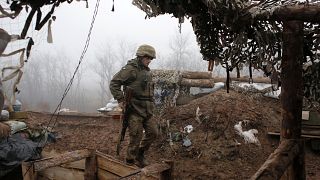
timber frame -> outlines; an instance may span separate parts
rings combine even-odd
[[[141,169],[134,166],[129,166],[110,156],[97,151],[94,151],[85,149],[83,150],[78,150],[61,154],[56,156],[28,162],[22,162],[22,168],[23,180],[51,179],[80,180],[82,179],[87,180],[94,180],[99,179],[99,180],[122,179],[134,179],[157,180],[157,179],[164,180],[168,180],[172,179],[173,163],[172,161],[164,161],[161,163],[152,164]]]

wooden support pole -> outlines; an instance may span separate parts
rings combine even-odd
[[[302,112],[303,89],[302,72],[303,48],[303,21],[284,21],[283,24],[283,58],[281,64],[282,68],[281,73],[282,89],[281,96],[282,114],[281,131],[280,131],[282,140],[289,139],[293,139],[297,140],[301,138],[301,124],[302,120],[301,116]],[[287,178],[292,180],[297,179],[301,180],[306,178],[305,175],[304,150],[302,140],[299,145],[301,149],[299,154],[294,160],[292,164],[289,168],[287,172]]]
[[[33,162],[35,172],[36,171],[40,171],[51,167],[58,166],[65,163],[77,161],[91,156],[91,152],[90,151],[85,149],[86,150],[78,150],[70,152],[65,153],[55,157],[45,160],[41,160]]]
[[[276,179],[280,179],[280,178],[288,167],[293,162],[295,158],[299,153],[300,151],[299,142],[294,140],[283,140],[279,146],[268,158],[265,162],[260,168],[251,178],[251,180],[257,180],[255,179],[263,180]]]

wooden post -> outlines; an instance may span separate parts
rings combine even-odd
[[[93,153],[92,151],[91,156],[87,157],[85,161],[85,168],[84,179],[87,180],[93,180],[97,179],[97,161],[96,156],[94,152]]]
[[[281,131],[281,139],[293,139],[297,140],[301,138],[301,121],[302,107],[303,93],[302,89],[303,85],[302,78],[302,70],[303,48],[303,21],[284,21],[283,24],[283,57],[281,65],[282,66],[281,77],[282,84],[281,91],[282,116]],[[299,145],[301,149],[299,154],[294,160],[291,167],[290,165],[287,172],[287,178],[292,180],[297,179],[306,179],[305,173],[304,154],[304,147],[302,142],[300,141]]]

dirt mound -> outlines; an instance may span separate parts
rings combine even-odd
[[[158,139],[147,153],[148,160],[152,163],[161,161],[163,159],[173,160],[175,164],[174,175],[176,179],[248,179],[255,173],[268,157],[278,146],[279,141],[278,138],[272,138],[267,135],[268,130],[280,130],[281,109],[279,100],[258,96],[250,96],[232,91],[228,94],[225,90],[221,90],[191,101],[189,104],[164,110],[161,116],[156,116],[155,120],[159,122],[160,135]],[[104,117],[68,116],[60,116],[57,122],[55,129],[60,137],[56,143],[47,145],[45,150],[68,151],[85,148],[94,149],[115,156],[115,148],[120,127],[120,122],[116,120],[111,120]],[[316,179],[320,177],[320,155],[312,152],[307,149],[306,158],[307,179]],[[259,145],[245,143],[244,139],[237,134],[234,127],[240,121],[248,122],[243,124],[243,130],[258,129],[257,137],[260,143]],[[47,114],[30,112],[29,117],[28,124],[33,126],[46,125],[51,117]],[[121,160],[125,159],[126,145],[128,142],[128,137],[126,137],[120,156]],[[188,125],[193,125],[193,131],[188,134],[182,131]],[[191,145],[187,147],[182,144],[187,137],[190,141]],[[196,117],[196,111],[199,106],[200,111]]]
[[[157,142],[155,150],[158,154],[162,153],[164,158],[173,159],[184,168],[176,169],[176,172],[181,178],[204,179],[215,177],[218,179],[244,179],[249,178],[274,150],[277,146],[276,142],[270,142],[266,134],[269,128],[273,129],[279,127],[281,114],[279,101],[264,97],[256,97],[243,95],[232,91],[228,94],[224,89],[216,92],[197,99],[192,101],[188,104],[171,109],[161,118],[162,123],[162,133],[162,142]],[[246,144],[243,138],[236,133],[234,126],[241,121],[245,121],[247,125],[243,126],[243,130],[258,129],[258,138],[261,145],[253,144]],[[183,141],[180,139],[187,135],[193,145],[187,147],[182,145]],[[190,134],[182,133],[182,129],[188,125],[192,125],[194,128]],[[170,145],[168,138],[165,134],[171,134],[174,138],[179,140]],[[199,120],[196,120],[196,111],[199,106],[200,112]],[[170,126],[166,125],[168,120],[170,121]],[[177,134],[183,137],[177,138]],[[198,175],[201,171],[201,176]]]

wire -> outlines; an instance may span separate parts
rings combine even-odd
[[[79,59],[79,62],[74,72],[72,77],[69,82],[65,90],[59,103],[51,116],[47,126],[45,128],[43,133],[41,134],[40,139],[47,133],[51,123],[56,113],[57,113],[56,119],[55,119],[53,123],[52,128],[53,129],[58,121],[59,113],[61,113],[57,110],[60,110],[62,105],[63,101],[67,95],[72,85],[76,74],[79,69],[79,68],[88,49],[90,43],[91,35],[91,34],[99,7],[100,1],[101,0],[97,0],[94,11],[90,27],[85,44],[83,50]],[[44,144],[42,148],[43,150],[47,143],[47,139],[45,139]],[[23,176],[25,176],[30,169],[30,167],[29,167]],[[36,150],[33,152],[39,155],[41,151],[37,152]],[[40,140],[37,145],[37,147],[40,145],[41,141],[42,140]]]

